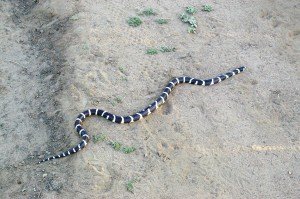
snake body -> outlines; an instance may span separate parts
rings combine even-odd
[[[64,152],[54,156],[46,158],[39,162],[40,163],[54,159],[65,157],[78,152],[86,146],[90,138],[86,130],[82,127],[81,123],[88,117],[94,115],[100,116],[105,118],[110,121],[121,124],[124,123],[129,123],[137,121],[147,116],[152,113],[161,105],[166,101],[170,93],[176,85],[183,83],[187,83],[197,85],[208,86],[216,84],[231,77],[244,71],[247,68],[243,66],[233,70],[233,71],[222,74],[214,78],[203,80],[185,76],[172,79],[167,85],[164,89],[162,93],[155,101],[145,108],[138,112],[132,115],[124,116],[115,115],[104,110],[98,109],[89,109],[82,112],[78,115],[75,121],[75,129],[79,135],[82,139],[80,143],[74,147]]]

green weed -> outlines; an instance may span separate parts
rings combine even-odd
[[[122,150],[125,154],[128,154],[134,152],[136,150],[135,147],[123,147]]]
[[[196,33],[196,28],[192,27],[188,27],[188,33]]]
[[[196,13],[197,11],[197,9],[196,8],[192,6],[188,6],[186,9],[186,11],[187,13],[192,15]]]
[[[149,49],[147,49],[146,54],[153,55],[158,54],[158,50],[153,48]]]
[[[167,24],[168,22],[168,20],[167,19],[159,18],[161,19],[156,19],[155,22],[159,24]]]
[[[114,141],[111,141],[110,144],[116,151],[120,151],[121,149],[122,144],[118,142]]]
[[[93,138],[93,142],[96,143],[100,141],[106,141],[107,140],[107,136],[104,134],[97,134],[99,135],[94,135]]]
[[[140,26],[142,24],[142,20],[138,17],[130,17],[127,21],[128,25],[134,27]]]
[[[148,9],[144,9],[139,15],[143,15],[148,16],[156,15],[156,12],[151,8],[146,8]]]
[[[118,103],[122,103],[122,99],[120,97],[116,97],[115,96],[114,101]]]
[[[71,15],[70,20],[76,21],[77,20],[79,20],[79,18],[78,14],[76,14],[72,16]]]
[[[202,7],[202,11],[209,12],[211,12],[213,10],[211,5],[205,4],[207,5],[203,5]]]
[[[127,191],[131,192],[132,194],[134,190],[134,188],[133,183],[136,181],[133,180],[131,180],[126,183],[126,187]]]
[[[128,81],[128,78],[126,77],[121,77],[121,80],[126,81]]]
[[[195,18],[195,17],[189,15],[185,13],[182,13],[180,16],[181,21],[185,23],[188,23],[189,24],[188,31],[190,33],[196,33],[197,22]]]
[[[161,47],[160,50],[162,52],[175,52],[176,48],[175,50],[175,47]]]

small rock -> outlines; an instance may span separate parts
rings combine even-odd
[[[47,174],[46,173],[42,175],[44,179],[46,176],[47,178]]]

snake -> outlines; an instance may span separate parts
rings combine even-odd
[[[71,148],[64,152],[58,154],[54,156],[43,159],[39,163],[55,159],[66,157],[72,154],[74,154],[86,147],[88,142],[90,138],[87,132],[82,125],[83,121],[88,117],[96,115],[104,118],[114,123],[122,124],[125,123],[131,123],[140,120],[145,117],[152,113],[157,109],[163,104],[165,103],[171,92],[177,84],[185,83],[194,84],[192,85],[210,86],[216,84],[242,72],[246,69],[245,65],[235,69],[231,71],[213,78],[203,80],[186,76],[177,77],[172,79],[166,86],[161,94],[155,101],[145,108],[138,112],[134,114],[126,116],[121,116],[110,113],[104,110],[94,108],[85,110],[78,115],[76,119],[74,124],[75,128],[79,135],[82,139],[79,144]]]

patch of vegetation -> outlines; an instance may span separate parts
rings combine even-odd
[[[122,77],[120,78],[124,81],[128,81],[127,77]]]
[[[135,147],[123,147],[122,150],[125,154],[128,154],[134,152],[136,150]]]
[[[147,49],[146,54],[152,55],[157,54],[158,54],[158,50],[153,48],[149,49]]]
[[[82,48],[85,50],[89,50],[89,48],[90,48],[88,43],[84,43]]]
[[[196,33],[196,28],[192,27],[188,27],[188,33]]]
[[[192,27],[196,28],[197,27],[197,23],[195,18],[192,16],[186,15],[188,14],[183,13],[180,18],[181,18],[182,22],[187,23]]]
[[[100,141],[102,141],[102,142],[107,140],[107,136],[104,134],[97,134],[99,135],[94,135],[93,138],[93,142],[96,143]]]
[[[110,144],[116,151],[120,151],[121,149],[122,144],[118,142],[114,141],[111,141]]]
[[[79,20],[79,18],[78,14],[76,14],[72,16],[71,15],[70,20],[76,21],[77,20]]]
[[[202,11],[209,12],[211,12],[213,10],[211,5],[205,4],[207,5],[203,5],[202,7]]]
[[[159,18],[161,19],[156,19],[155,22],[159,24],[167,24],[168,22],[168,20],[167,19]]]
[[[160,49],[161,52],[175,52],[176,48],[175,50],[175,47],[163,47],[163,45]]]
[[[186,9],[186,11],[187,13],[192,15],[196,13],[197,11],[197,9],[196,8],[192,6],[188,6]]]
[[[127,21],[128,25],[134,27],[140,26],[142,24],[142,20],[138,17],[130,17]]]
[[[131,180],[126,183],[126,187],[127,191],[131,192],[132,194],[134,192],[134,188],[133,183],[136,181],[133,180]]]
[[[156,13],[152,8],[147,8],[143,10],[139,15],[149,16],[153,16],[157,14]]]
[[[195,18],[196,17],[191,16],[191,15],[184,13],[180,15],[180,18],[182,22],[190,24],[189,25],[188,32],[191,33],[196,33],[197,22]]]
[[[125,69],[122,67],[118,67],[119,71],[124,74],[125,73]]]
[[[114,100],[118,103],[122,103],[122,99],[119,97],[115,97],[115,99]]]
[[[114,106],[116,105],[116,102],[113,100],[108,100],[111,105]]]
[[[137,149],[135,147],[129,146],[122,146],[122,143],[121,143],[117,141],[108,141],[108,144],[112,146],[113,149],[117,151],[121,151],[126,154],[128,154],[133,152]],[[105,139],[106,141],[106,138]]]

